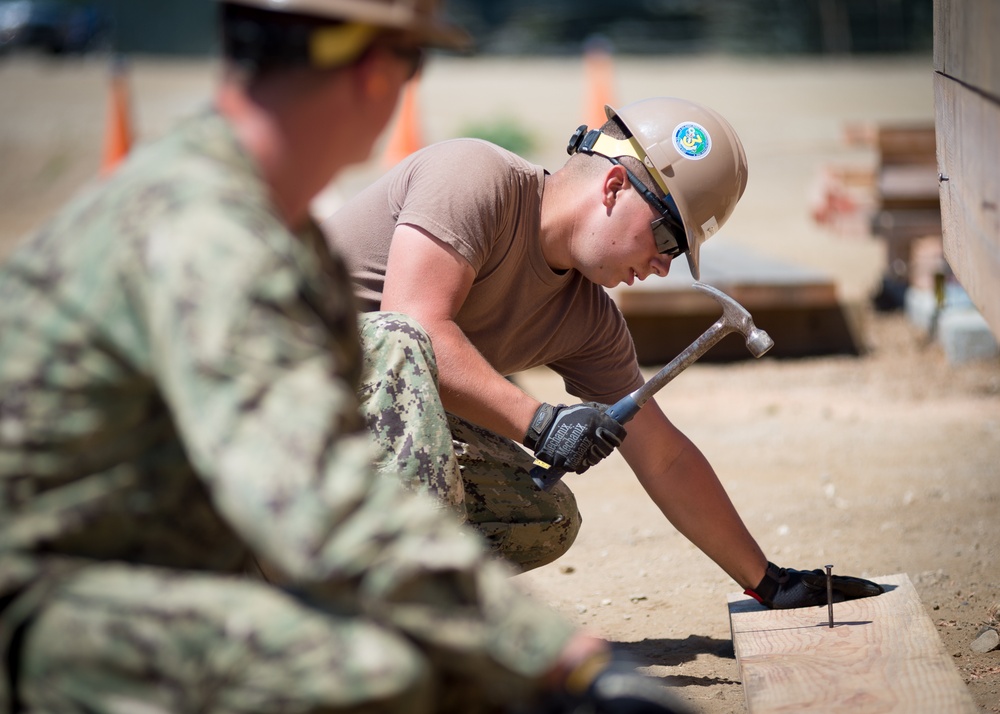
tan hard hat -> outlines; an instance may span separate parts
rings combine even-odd
[[[607,105],[605,109],[609,119],[617,118],[632,135],[633,142],[641,147],[639,158],[664,192],[673,199],[684,227],[688,242],[687,260],[695,280],[700,278],[699,257],[701,244],[717,232],[731,215],[746,188],[748,169],[743,145],[730,124],[714,110],[691,101],[669,97],[656,97],[633,102],[616,110]]]
[[[469,49],[472,39],[463,29],[444,20],[440,11],[441,0],[222,0],[230,3],[249,6],[277,12],[286,12],[350,22],[411,33],[420,41],[429,46],[460,50]]]

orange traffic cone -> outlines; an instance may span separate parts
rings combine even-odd
[[[128,81],[125,63],[117,59],[112,65],[108,117],[105,129],[104,148],[100,176],[109,176],[129,152],[133,139]]]
[[[615,106],[614,71],[611,48],[609,43],[601,40],[591,40],[584,47],[584,65],[585,93],[583,111],[584,120],[590,128],[598,128],[604,124],[607,119],[605,105]]]
[[[383,166],[390,167],[423,147],[422,132],[420,126],[418,102],[417,98],[418,80],[414,79],[407,83],[403,90],[397,115],[387,142],[382,159]]]

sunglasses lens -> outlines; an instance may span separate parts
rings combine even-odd
[[[631,183],[639,192],[647,203],[660,213],[661,217],[652,221],[651,225],[658,252],[665,255],[675,256],[688,251],[686,233],[681,222],[676,216],[676,207],[669,193],[663,201],[654,194],[630,171],[626,169]]]
[[[682,229],[664,217],[653,221],[651,225],[658,252],[672,256],[679,255],[687,250],[687,241]]]

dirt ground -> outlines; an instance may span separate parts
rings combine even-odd
[[[875,314],[865,305],[884,266],[882,245],[864,234],[850,237],[814,225],[808,214],[809,189],[821,168],[831,162],[871,165],[871,152],[844,144],[843,127],[852,122],[931,120],[933,114],[930,59],[782,63],[711,57],[616,61],[616,102],[657,94],[687,96],[713,105],[731,120],[747,146],[751,183],[736,213],[719,237],[832,275],[844,302],[860,306],[866,355],[787,361],[765,359],[729,365],[696,364],[659,394],[656,400],[708,455],[745,520],[771,560],[785,566],[811,568],[833,563],[838,573],[873,576],[906,573],[912,580],[960,674],[982,712],[1000,712],[1000,651],[976,655],[968,647],[1000,598],[1000,362],[954,364],[901,314]],[[585,515],[582,534],[567,556],[517,580],[570,617],[629,650],[702,712],[720,714],[746,711],[730,638],[726,595],[739,589],[723,572],[676,532],[655,509],[617,455],[585,475],[568,477]],[[107,100],[106,63],[98,58],[64,65],[30,57],[0,60],[0,257],[80,187],[96,178]],[[527,130],[536,141],[529,158],[555,169],[563,159],[565,140],[580,121],[583,80],[579,59],[438,59],[430,64],[420,86],[425,140],[454,137],[476,122],[500,120]],[[140,142],[153,138],[205,100],[216,68],[208,63],[137,60],[132,65],[134,123]],[[375,160],[346,173],[328,192],[325,205],[335,205],[382,170]],[[563,391],[551,374],[541,369],[518,376],[519,384],[542,399],[557,401]]]

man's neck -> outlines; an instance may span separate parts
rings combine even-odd
[[[540,237],[543,256],[548,266],[555,271],[560,272],[573,268],[570,249],[573,233],[574,219],[572,214],[574,207],[568,179],[563,173],[558,171],[545,175],[540,212]]]
[[[294,129],[295,104],[286,100],[269,102],[266,96],[263,101],[249,93],[244,83],[237,78],[223,82],[215,95],[215,104],[219,112],[232,124],[239,142],[255,161],[268,188],[275,210],[290,229],[297,230],[304,226],[308,218],[310,201],[323,185],[311,185],[318,182],[310,180],[310,170],[302,168],[303,140]]]

